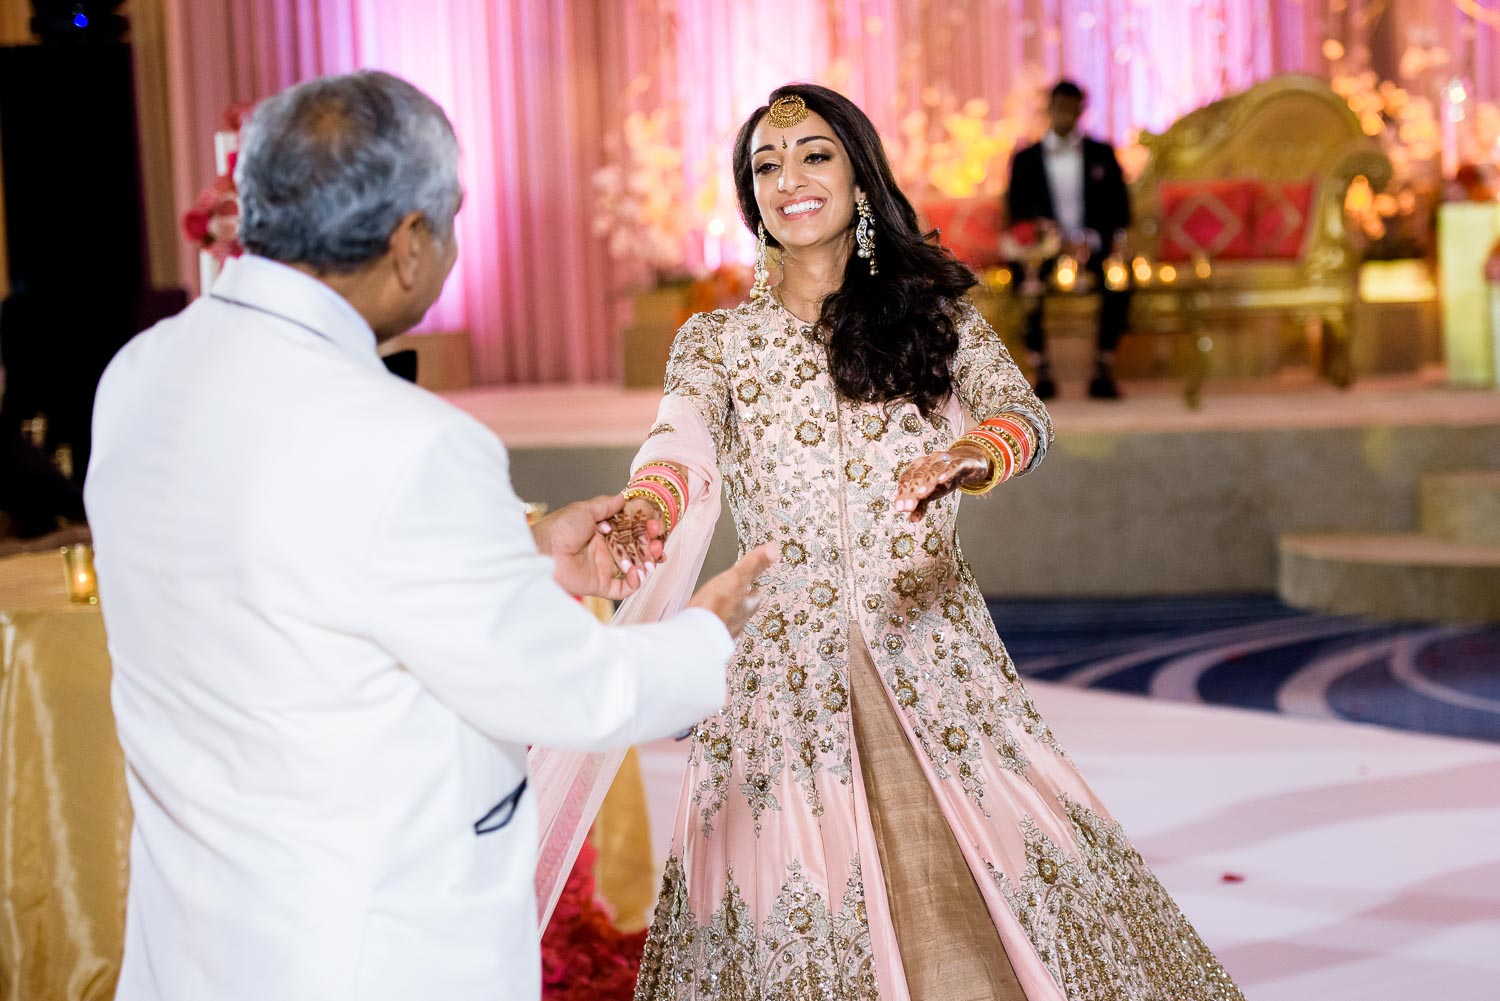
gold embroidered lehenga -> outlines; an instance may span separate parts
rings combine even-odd
[[[661,417],[640,458],[671,458],[698,472],[692,501],[716,511],[716,462],[744,550],[771,539],[782,555],[763,583],[764,601],[736,647],[725,710],[698,726],[636,994],[639,1001],[1012,997],[1051,1001],[1230,1001],[1242,995],[1076,771],[1030,700],[999,638],[954,536],[959,494],[935,502],[917,525],[890,510],[899,472],[908,462],[950,444],[971,423],[1009,410],[1036,428],[1038,461],[1052,436],[1049,418],[997,337],[970,305],[959,307],[960,347],[953,364],[955,401],[930,419],[913,407],[849,403],[836,393],[812,330],[768,299],[690,319],[673,344]]]

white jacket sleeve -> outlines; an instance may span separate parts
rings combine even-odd
[[[375,637],[393,657],[459,715],[495,740],[585,750],[630,745],[676,733],[719,710],[726,696],[725,667],[734,645],[722,623],[710,612],[695,609],[660,624],[606,628],[552,580],[552,560],[537,553],[521,502],[509,483],[507,453],[494,435],[463,418],[442,431],[388,501],[373,543],[370,609]]]

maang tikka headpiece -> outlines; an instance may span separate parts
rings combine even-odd
[[[767,122],[775,128],[790,128],[800,124],[808,118],[809,111],[803,98],[795,93],[778,99],[770,105],[767,115]]]

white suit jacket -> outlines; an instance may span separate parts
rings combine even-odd
[[[528,743],[593,750],[671,735],[720,708],[731,641],[720,621],[699,609],[659,625],[606,629],[552,582],[550,561],[536,551],[498,439],[458,409],[384,371],[371,329],[344,299],[319,282],[264,258],[233,261],[206,297],[132,341],[109,366],[98,391],[86,500],[96,543],[100,593],[114,669],[112,697],[134,811],[125,955],[117,997],[126,1001],[374,1001],[443,998],[537,999],[541,988],[533,879],[537,836],[533,799],[522,791]]]

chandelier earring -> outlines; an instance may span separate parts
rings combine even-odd
[[[875,229],[873,213],[866,196],[862,192],[856,200],[856,209],[859,219],[856,231],[857,256],[869,262],[869,273],[873,276],[878,273],[875,252]]]
[[[758,246],[754,270],[754,282],[749,294],[752,300],[758,300],[768,296],[770,292],[769,281],[769,270],[767,260],[767,236],[763,221],[757,223],[758,240]]]

